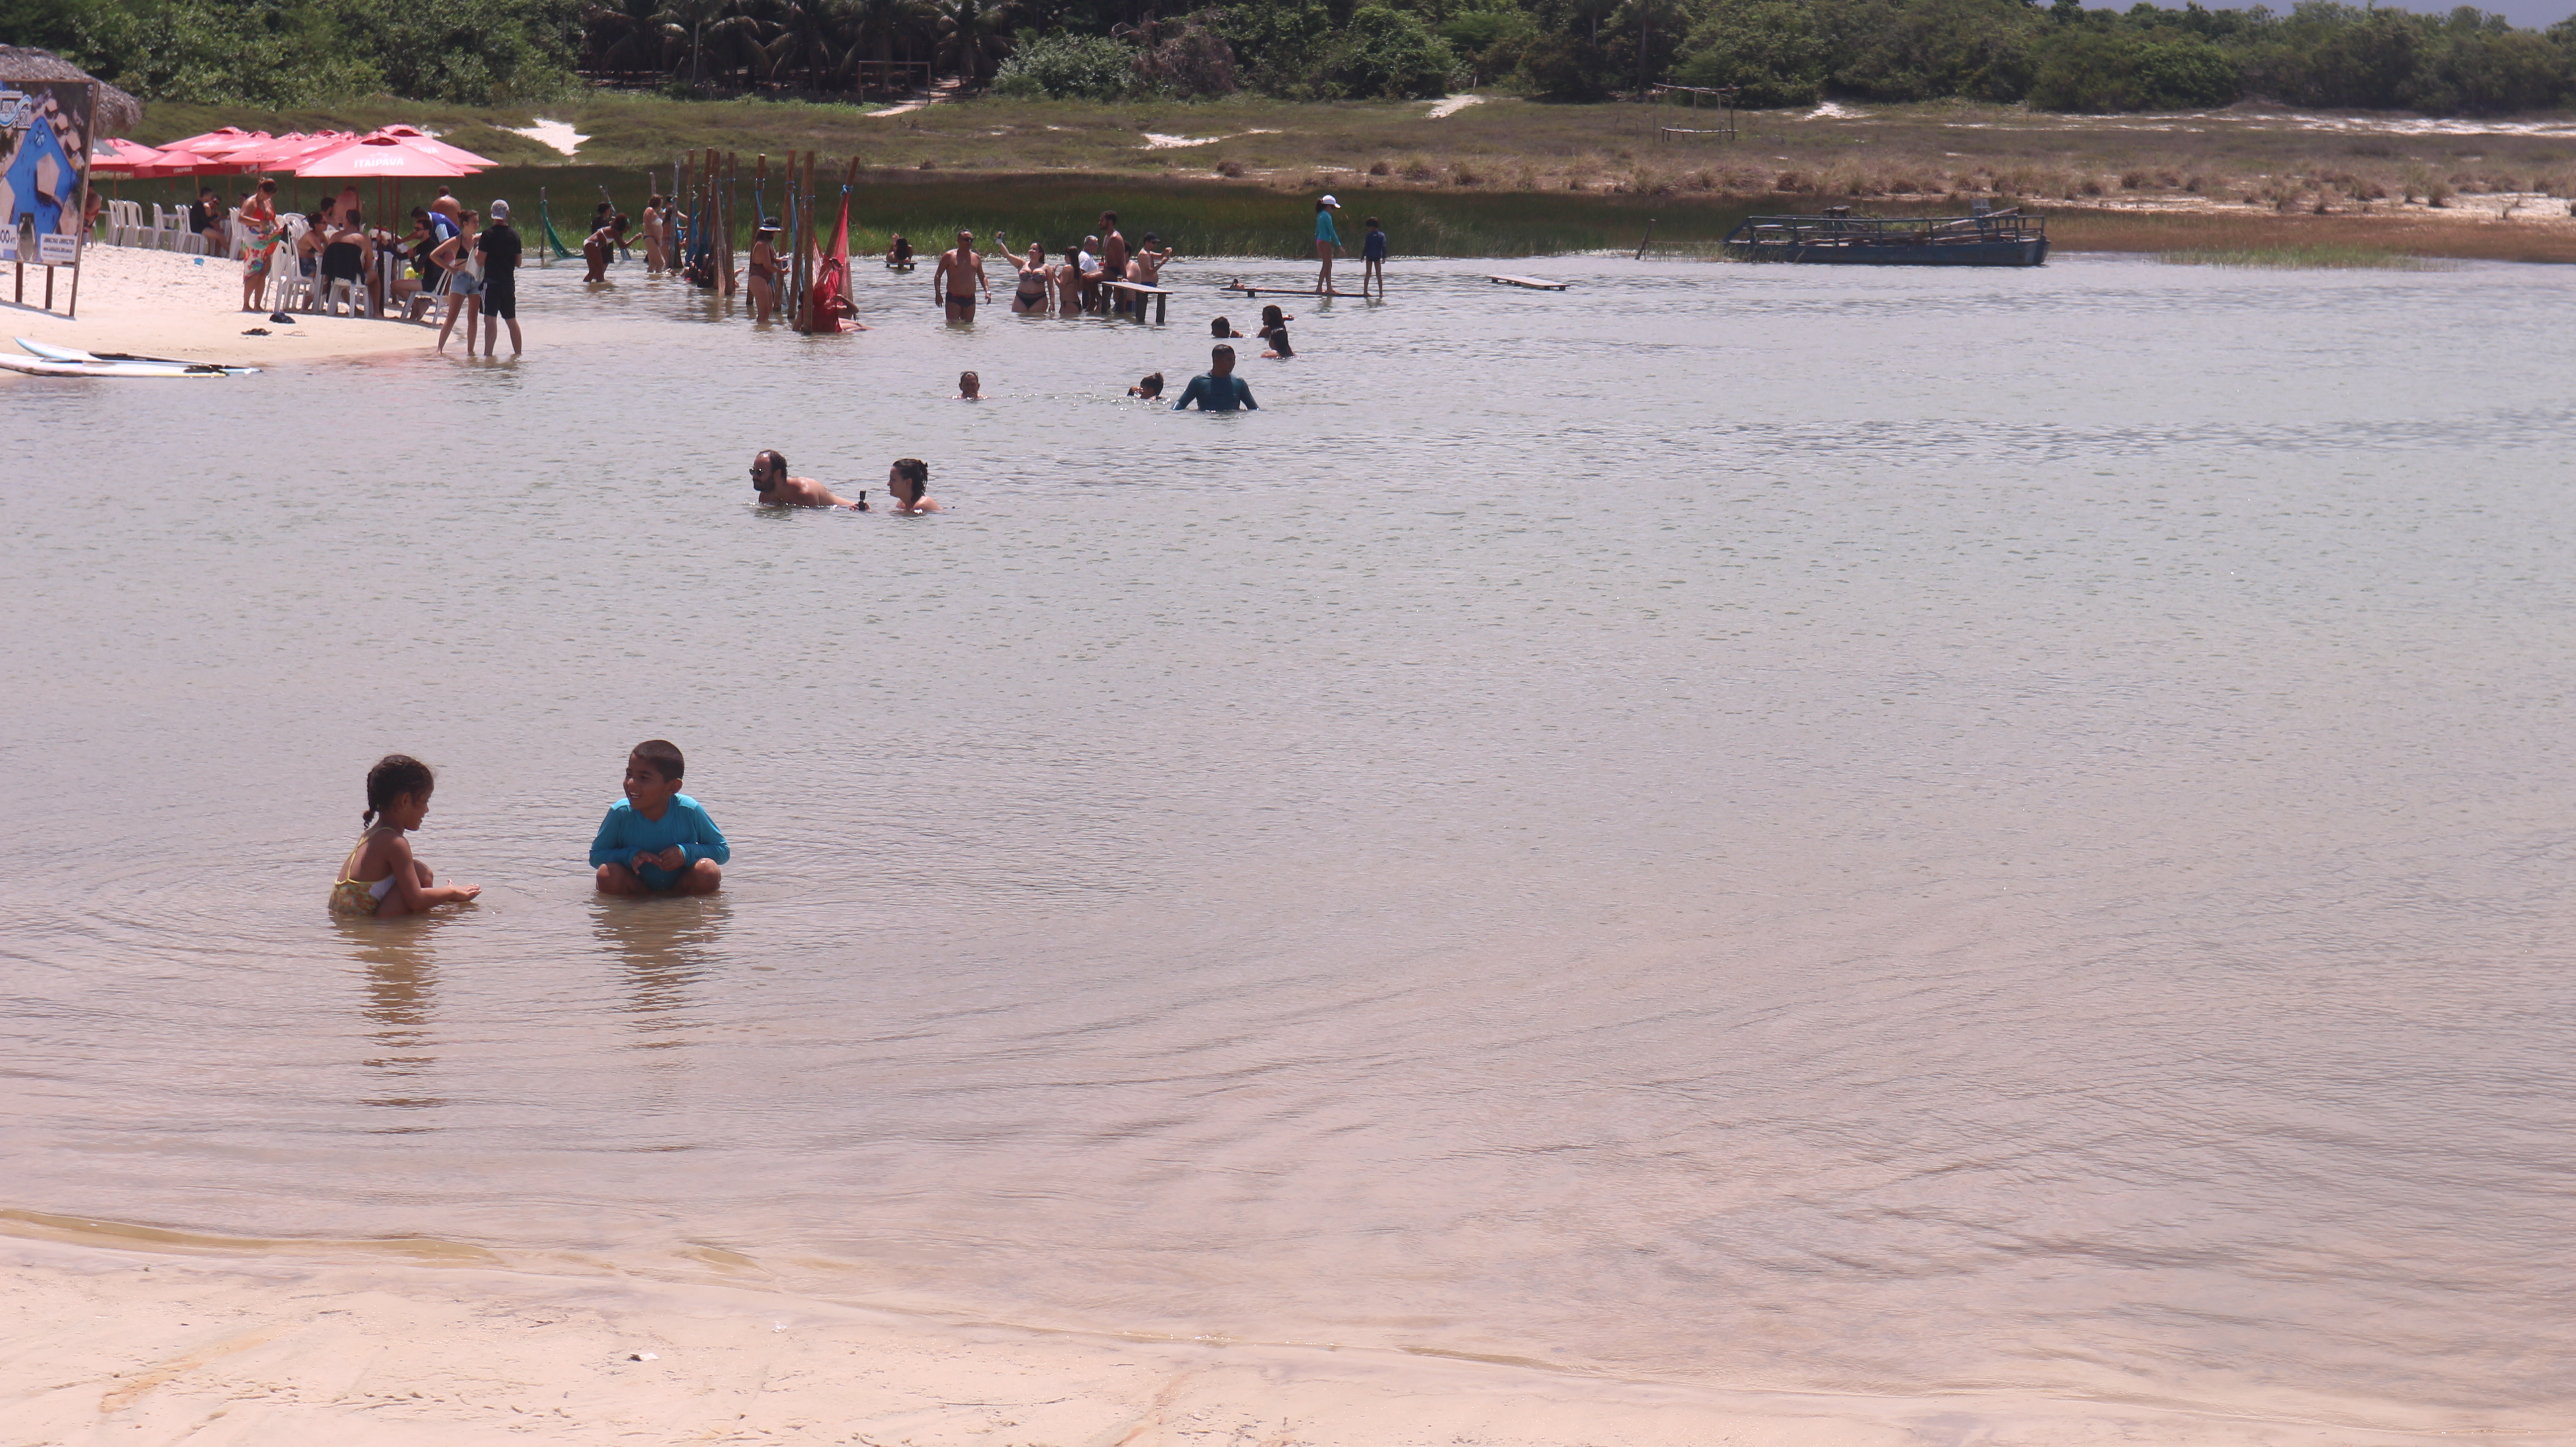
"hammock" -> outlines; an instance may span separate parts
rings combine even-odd
[[[573,254],[561,241],[551,223],[550,210],[542,187],[540,197],[540,216],[544,242],[550,249],[555,259],[569,259]]]
[[[845,188],[830,250],[819,260],[809,296],[808,331],[844,331],[843,319],[851,310],[848,276],[848,232],[849,204]]]

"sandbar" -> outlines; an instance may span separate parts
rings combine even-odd
[[[272,323],[266,314],[239,310],[241,273],[238,261],[127,247],[91,246],[84,251],[76,320],[62,315],[70,300],[71,271],[57,268],[54,311],[42,310],[43,272],[27,268],[25,305],[0,297],[0,347],[16,350],[5,338],[18,336],[99,353],[114,352],[251,366],[427,349],[435,346],[436,328],[401,321],[293,313],[291,324]],[[15,290],[8,267],[0,266],[0,290]],[[62,385],[53,379],[26,379],[33,384]],[[243,335],[256,327],[270,335]]]
[[[1981,1443],[2337,1444],[2341,1447],[2429,1447],[2437,1436],[1990,1392],[1907,1399],[1788,1391],[1701,1391],[1527,1365],[1312,1347],[1133,1339],[924,1318],[737,1285],[642,1280],[615,1270],[560,1275],[476,1267],[105,1248],[37,1235],[0,1240],[0,1443],[220,1447],[457,1447],[507,1443],[842,1443],[868,1447],[1574,1447],[1888,1447]]]

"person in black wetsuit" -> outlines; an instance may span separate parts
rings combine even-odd
[[[484,320],[484,349],[487,359],[494,354],[499,323],[506,321],[515,357],[522,351],[522,337],[515,306],[515,275],[523,250],[522,240],[508,221],[509,207],[506,200],[495,200],[490,210],[491,224],[476,238],[475,249],[483,260],[482,313]]]
[[[1232,412],[1238,410],[1259,410],[1246,383],[1232,374],[1236,358],[1234,349],[1226,344],[1213,347],[1210,371],[1194,378],[1172,410],[1186,410],[1195,401],[1203,412]]]

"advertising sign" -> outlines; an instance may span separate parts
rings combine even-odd
[[[92,81],[10,81],[0,76],[0,218],[5,218],[6,231],[0,231],[0,260],[49,266],[78,265],[97,87]]]

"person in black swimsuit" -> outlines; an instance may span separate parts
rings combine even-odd
[[[984,272],[982,259],[972,246],[973,232],[960,230],[955,249],[942,253],[934,275],[934,293],[944,301],[946,320],[972,322],[977,299],[974,293],[966,289],[971,285],[980,286],[985,300],[990,300],[990,283]]]

